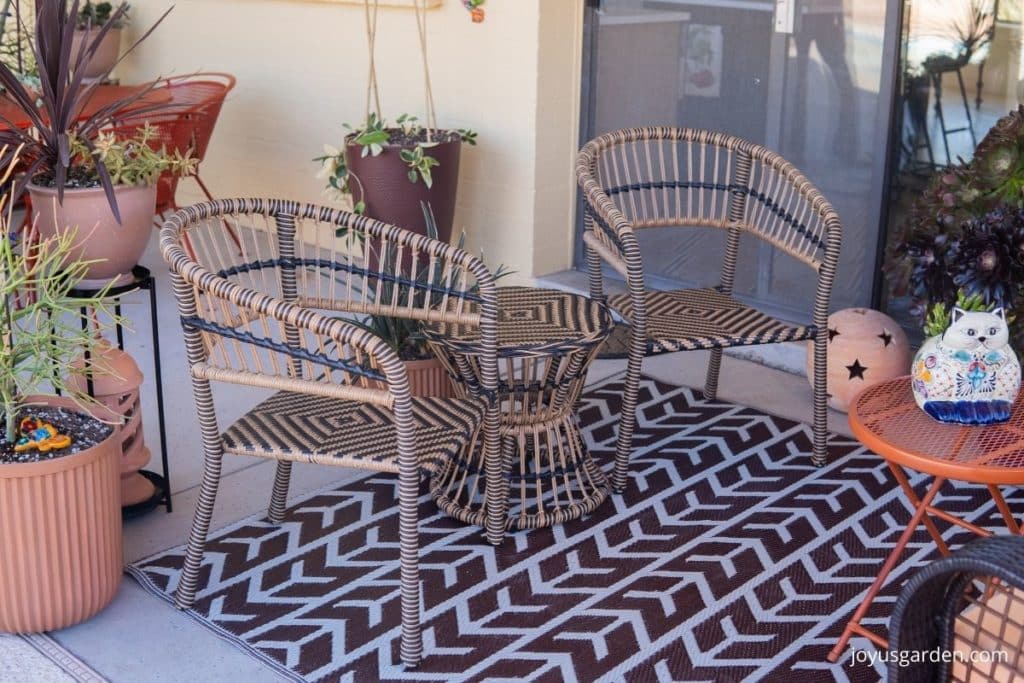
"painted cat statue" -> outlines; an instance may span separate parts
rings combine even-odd
[[[1020,389],[1021,369],[1016,355],[1008,344],[1009,334],[1005,313],[1001,307],[992,312],[967,311],[954,307],[950,324],[944,332],[926,340],[916,355],[912,365],[912,388],[917,404],[932,417],[941,422],[975,425],[999,423],[1009,419],[1013,403]]]

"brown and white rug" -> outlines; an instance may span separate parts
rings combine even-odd
[[[484,543],[480,532],[441,515],[426,494],[421,503],[421,571],[424,584],[425,660],[414,672],[397,663],[399,630],[396,478],[378,475],[294,502],[284,524],[275,527],[254,516],[213,535],[207,547],[201,593],[192,616],[212,630],[294,679],[314,681],[418,680],[422,681],[491,680],[585,681],[878,680],[879,673],[862,665],[828,664],[824,659],[910,515],[883,461],[847,439],[832,437],[830,465],[819,469],[809,465],[809,427],[734,404],[704,401],[698,391],[643,380],[640,419],[628,493],[610,499],[587,519],[555,528],[515,533],[498,549]],[[620,376],[589,388],[579,408],[590,446],[600,463],[609,464],[622,386]],[[964,485],[947,489],[939,504],[995,531],[1004,527],[984,488]],[[134,564],[129,572],[146,587],[169,601],[184,553],[177,547]],[[884,630],[898,584],[934,554],[926,534],[920,533],[865,623]],[[1008,502],[1016,510],[1024,508],[1023,494],[1009,490]],[[854,639],[854,647],[870,647],[864,639]]]

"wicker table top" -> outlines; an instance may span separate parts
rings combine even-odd
[[[613,325],[613,320],[606,306],[584,296],[558,290],[517,287],[506,287],[497,289],[497,347],[499,356],[505,357],[587,349],[603,342]],[[479,352],[480,328],[446,323],[436,323],[425,327],[425,333],[428,338],[458,353],[473,355]]]
[[[982,426],[964,426],[938,423],[918,407],[912,394],[909,375],[872,386],[860,393],[849,410],[849,421],[854,435],[867,447],[887,460],[932,475],[969,482],[989,484],[1024,484],[1024,400],[1016,400],[1009,422],[1003,424]]]

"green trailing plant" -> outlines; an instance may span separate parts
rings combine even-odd
[[[109,2],[102,2],[94,3],[90,0],[86,1],[77,12],[77,28],[84,29],[101,26],[107,23],[115,13],[114,6]],[[121,28],[129,22],[128,12],[129,8],[128,3],[121,2],[118,7],[124,9],[113,26],[115,28]]]
[[[16,197],[42,171],[51,175],[60,202],[76,157],[71,153],[70,140],[77,137],[92,152],[99,132],[114,126],[123,112],[130,110],[135,118],[172,107],[174,103],[140,104],[156,82],[107,105],[87,117],[82,116],[82,109],[111,71],[88,83],[84,79],[84,65],[90,62],[107,34],[126,16],[127,5],[119,5],[79,50],[71,50],[80,7],[77,0],[35,0],[32,54],[38,67],[41,86],[38,93],[28,91],[18,73],[8,64],[0,62],[0,86],[6,90],[7,96],[31,125],[27,128],[21,128],[0,116],[0,145],[9,150],[20,149],[24,171],[15,184]],[[115,218],[121,222],[110,174],[102,160],[93,157],[94,184],[103,188]],[[168,9],[120,58],[130,53],[167,17]],[[9,166],[13,150],[0,159],[0,167]]]
[[[78,161],[78,167],[89,176],[95,175],[96,163],[104,163],[113,184],[118,185],[144,186],[154,184],[162,173],[169,172],[182,177],[190,175],[195,172],[198,160],[192,156],[190,150],[167,152],[164,145],[157,146],[157,131],[148,124],[126,136],[119,135],[112,131],[100,133],[90,147],[78,137],[71,139],[71,152]]]
[[[91,362],[76,368],[66,361],[84,350],[96,351],[99,340],[96,335],[121,320],[109,307],[105,289],[88,298],[68,296],[85,278],[91,262],[75,258],[74,229],[46,238],[31,230],[18,233],[12,227],[12,198],[9,192],[0,196],[0,406],[4,421],[4,436],[10,444],[16,440],[19,415],[28,403],[26,397],[43,393],[47,387],[73,398],[83,407],[96,403],[75,387],[86,385],[68,382],[69,377],[93,371]],[[84,307],[94,311],[94,326],[82,327],[80,310]],[[14,166],[8,165],[0,183],[6,186]]]
[[[41,85],[38,73],[38,67],[35,61],[31,45],[32,28],[34,27],[34,13],[32,9],[32,0],[21,0],[17,4],[9,0],[4,0],[0,17],[0,62],[7,65],[28,89],[38,91]],[[15,11],[20,9],[20,14]]]
[[[457,140],[472,146],[477,145],[477,133],[468,129],[458,129],[450,131],[430,131],[419,123],[417,116],[402,114],[395,121],[395,125],[390,125],[374,112],[370,112],[362,125],[354,127],[347,123],[342,125],[348,131],[340,148],[324,144],[324,154],[313,159],[322,165],[317,177],[326,180],[325,191],[335,199],[351,194],[350,183],[353,179],[346,157],[346,146],[352,144],[359,147],[361,156],[378,156],[390,146],[400,146],[400,157],[409,169],[407,175],[411,183],[422,182],[429,188],[433,183],[432,169],[440,164],[428,151],[442,142]],[[366,203],[359,201],[352,207],[356,213],[364,213]]]
[[[423,332],[421,321],[383,315],[371,315],[364,318],[352,320],[353,324],[375,335],[390,345],[403,360],[418,360],[432,357]],[[381,290],[380,300],[406,300],[409,285],[385,281],[377,285]],[[421,269],[415,281],[420,285],[413,294],[413,306],[421,306],[426,303],[428,278],[427,269]],[[429,205],[421,204],[429,238],[437,239],[438,233],[436,221]],[[386,253],[381,255],[383,271],[387,272],[395,269],[399,253],[396,248],[392,248]],[[435,273],[432,296],[437,300],[430,303],[440,305],[443,298],[444,283],[441,273]],[[500,279],[514,272],[501,263],[494,272],[494,279]],[[465,238],[464,232],[460,237],[457,246],[463,249]],[[373,292],[367,292],[368,298],[373,298]],[[401,288],[398,293],[394,292],[395,287]]]

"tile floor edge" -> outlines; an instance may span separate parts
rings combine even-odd
[[[52,636],[46,633],[24,634],[18,636],[49,661],[58,667],[65,673],[79,683],[107,683],[108,679],[92,668],[83,660],[61,644]]]

